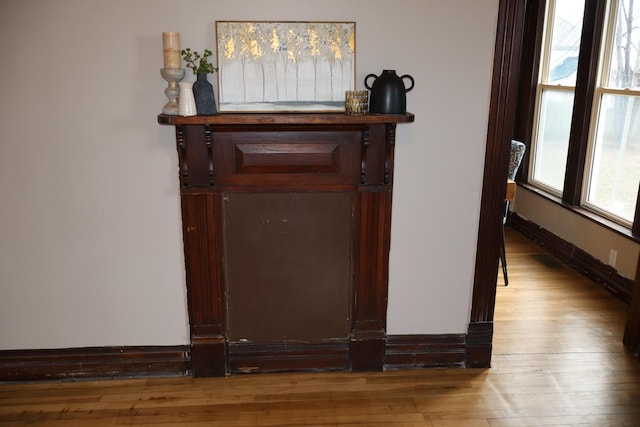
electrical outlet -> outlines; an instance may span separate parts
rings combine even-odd
[[[617,251],[614,249],[610,249],[609,260],[608,264],[612,267],[615,267],[616,265],[617,255]]]

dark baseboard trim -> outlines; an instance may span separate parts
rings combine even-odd
[[[493,322],[477,322],[469,324],[468,333],[466,341],[465,366],[471,368],[489,368],[491,364],[493,331]]]
[[[531,221],[524,219],[515,212],[512,212],[509,217],[509,225],[552,254],[606,289],[621,300],[628,304],[630,303],[634,281],[617,274],[616,270],[610,266],[605,264],[571,243],[562,239]]]
[[[464,334],[444,334],[442,335],[398,335],[388,336],[386,344],[384,370],[390,370],[447,367],[465,367],[465,348],[466,338]]]
[[[305,371],[363,371],[350,365],[350,344],[348,340],[325,340],[325,341],[273,343],[247,342],[229,343],[228,348],[229,370],[230,374]],[[365,369],[364,371],[411,369],[445,367],[465,367],[466,338],[465,334],[444,334],[442,335],[392,335],[383,340],[384,352],[384,361],[381,367],[376,369]]]
[[[249,373],[292,372],[317,371],[345,371],[349,369],[349,340],[320,340],[305,342],[240,342],[228,344],[228,356],[229,374]]]
[[[59,349],[29,350],[10,350],[0,351],[0,381],[24,381],[90,379],[128,377],[181,376],[190,374],[191,364],[189,346],[142,346],[140,347],[102,347]]]
[[[58,380],[100,379],[187,376],[193,374],[190,346],[168,346],[164,347],[102,347],[58,349],[12,350],[0,351],[0,382]],[[346,340],[322,340],[306,342],[258,343],[252,342],[228,343],[229,374],[280,372],[337,371],[350,371],[350,341]],[[444,334],[440,335],[389,335],[384,342],[384,370],[415,369],[446,367],[466,367],[469,339],[463,334]]]

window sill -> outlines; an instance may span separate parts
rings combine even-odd
[[[574,206],[563,202],[562,199],[538,188],[531,185],[518,183],[518,186],[559,205],[568,210],[605,228],[636,243],[640,243],[640,236],[633,235],[630,229],[614,222],[593,212],[579,206]]]

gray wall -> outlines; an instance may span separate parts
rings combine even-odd
[[[357,22],[357,88],[367,74],[389,69],[414,76],[416,88],[408,94],[408,109],[416,115],[416,123],[398,126],[388,320],[388,333],[464,333],[468,324],[473,276],[498,0],[349,0],[326,0],[321,2],[237,0],[233,1],[188,0],[179,2],[162,0],[3,0],[0,4],[1,95],[0,118],[0,349],[54,348],[123,345],[173,345],[189,343],[174,129],[155,122],[166,100],[159,70],[163,65],[161,32],[179,30],[183,47],[215,49],[214,20],[316,20]]]

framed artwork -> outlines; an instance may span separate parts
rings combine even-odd
[[[277,22],[255,21],[216,21],[219,111],[224,112],[314,112],[344,111],[345,91],[355,89],[355,22]]]

